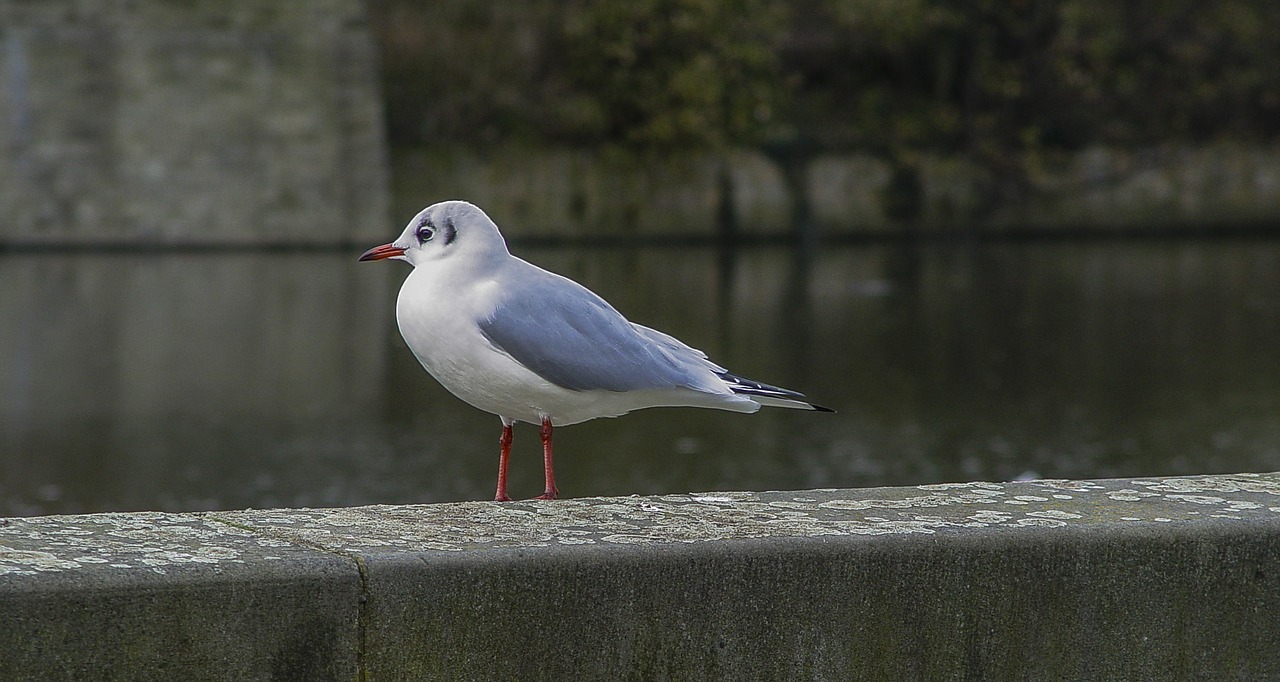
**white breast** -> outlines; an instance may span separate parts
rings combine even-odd
[[[492,281],[476,280],[464,287],[451,286],[441,275],[419,267],[411,273],[402,286],[397,302],[397,324],[408,346],[423,366],[437,381],[454,395],[477,408],[494,414],[537,424],[544,416],[554,416],[564,401],[575,402],[571,393],[542,379],[493,346],[480,330],[478,321],[492,312],[500,291]]]

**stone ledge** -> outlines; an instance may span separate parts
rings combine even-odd
[[[566,677],[581,679],[814,678],[1086,678],[1173,679],[1197,677],[1266,678],[1280,676],[1280,473],[1169,478],[946,484],[899,488],[574,499],[555,502],[477,503],[173,514],[123,513],[0,520],[0,677],[7,679],[165,679],[177,671],[190,678],[375,679]]]

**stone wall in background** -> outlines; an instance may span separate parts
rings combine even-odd
[[[698,152],[676,158],[510,143],[467,152],[450,142],[395,154],[394,211],[388,211],[388,174],[377,57],[365,5],[361,0],[323,0],[282,8],[246,0],[211,3],[0,0],[0,244],[194,244],[367,243],[384,239],[423,205],[445,198],[467,198],[486,208],[513,235],[591,236],[708,235],[727,228],[748,234],[787,234],[803,219],[830,235],[907,230],[1175,229],[1275,223],[1280,215],[1280,147],[1229,143],[1152,147],[1136,152],[1101,146],[1027,162],[1025,172],[1004,176],[966,158],[925,153],[895,157],[813,151],[785,167],[760,151]]]
[[[383,235],[386,217],[386,163],[376,53],[361,0],[318,0],[289,6],[243,0],[214,3],[67,1],[0,3],[0,240],[15,243],[86,241],[116,243],[219,243],[363,240]]]
[[[510,235],[573,237],[591,236],[712,235],[725,224],[727,207],[733,228],[746,235],[782,235],[794,229],[794,200],[799,193],[815,227],[827,234],[883,233],[898,230],[1197,230],[1274,224],[1280,233],[1280,148],[1219,145],[1129,152],[1095,148],[1041,163],[1030,176],[1030,185],[1012,199],[995,192],[975,165],[956,157],[923,156],[906,171],[908,189],[903,198],[901,170],[871,155],[816,155],[798,168],[798,182],[788,184],[785,169],[760,152],[748,151],[643,160],[581,151],[508,148],[484,153],[432,150],[395,153],[393,190],[397,223],[433,201],[462,197],[483,206]]]

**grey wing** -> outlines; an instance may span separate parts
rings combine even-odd
[[[703,351],[693,348],[673,337],[660,331],[642,325],[631,323],[638,332],[662,346],[670,353],[684,362],[698,364],[716,373],[726,372],[724,368],[710,361]]]
[[[570,390],[591,390],[624,391],[683,387],[716,392],[711,383],[714,379],[698,356],[684,357],[671,351],[678,346],[693,351],[669,336],[654,332],[655,336],[640,332],[647,329],[631,323],[593,292],[570,280],[542,271],[536,283],[512,290],[487,319],[481,320],[480,328],[485,337],[498,348],[547,381]]]

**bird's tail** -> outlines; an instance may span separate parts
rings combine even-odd
[[[831,413],[835,410],[809,402],[805,396],[798,392],[744,378],[725,371],[716,373],[735,394],[750,396],[755,401],[762,405],[768,406],[808,410]]]

